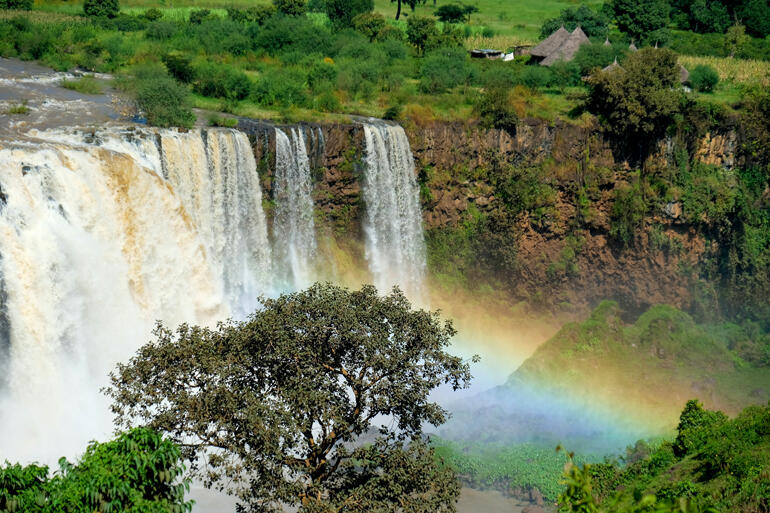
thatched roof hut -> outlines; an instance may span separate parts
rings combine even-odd
[[[614,60],[614,62],[607,66],[602,69],[602,72],[608,72],[613,71],[617,69],[621,69],[621,67],[618,62],[616,57]]]
[[[633,52],[636,52],[638,49],[634,42],[632,41],[629,46],[629,50]]]
[[[558,61],[568,61],[572,60],[582,44],[590,44],[590,41],[580,27],[577,27],[563,43],[560,47],[543,59],[539,64],[546,66],[550,66]]]
[[[606,41],[602,44],[606,47],[612,46],[611,45],[611,44],[608,38],[608,37],[604,40]]]
[[[560,28],[539,44],[530,50],[530,55],[539,58],[544,58],[549,56],[560,47],[570,37],[570,33],[562,25]]]
[[[680,83],[685,84],[689,79],[690,72],[682,65],[680,63],[679,68],[679,73]]]

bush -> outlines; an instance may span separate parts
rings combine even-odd
[[[481,125],[486,128],[494,128],[504,130],[511,134],[515,134],[518,117],[511,104],[509,87],[499,85],[494,85],[494,86],[486,88],[475,107],[475,109],[480,118]]]
[[[466,51],[461,48],[443,48],[431,52],[424,58],[420,71],[420,80],[419,87],[423,92],[432,93],[441,93],[456,86],[469,83],[473,72]]]
[[[148,124],[163,127],[176,126],[188,128],[192,126],[196,118],[190,107],[189,91],[170,76],[162,65],[155,63],[150,63],[135,67],[133,71],[133,78],[124,86],[134,97],[137,108],[145,114]]]
[[[84,12],[87,16],[112,18],[118,15],[120,9],[119,6],[118,0],[84,0],[83,8]]]
[[[312,21],[305,17],[291,17],[278,15],[269,19],[257,33],[253,35],[252,43],[255,48],[260,48],[272,55],[291,52],[299,52],[305,54],[310,54],[330,47],[330,35],[328,30],[314,25]]]
[[[252,82],[244,72],[236,68],[213,64],[205,64],[198,69],[196,73],[197,78],[193,87],[196,92],[207,97],[225,98],[229,100],[242,100],[246,98],[251,94],[252,88]]]
[[[260,25],[264,25],[265,21],[275,15],[276,11],[274,5],[257,5],[259,6],[250,7],[242,9],[233,7],[228,7],[226,8],[229,18],[235,22],[244,23],[256,23]]]
[[[618,57],[621,62],[624,53],[616,48],[602,44],[593,43],[595,44],[582,45],[578,50],[572,62],[573,62],[579,67],[581,75],[585,76],[589,74],[597,68],[601,69],[609,65]]]
[[[581,6],[577,8],[571,7],[561,11],[560,16],[549,20],[545,21],[541,27],[540,34],[541,39],[544,39],[563,26],[569,31],[573,31],[579,25],[586,35],[593,38],[605,38],[608,34],[608,25],[610,20],[604,13],[595,11],[589,7],[585,6]]]
[[[353,18],[359,14],[373,11],[374,7],[373,0],[325,0],[325,7],[327,15],[334,26],[338,28],[351,27]]]
[[[183,83],[191,83],[195,77],[195,71],[191,63],[190,57],[186,55],[173,53],[175,54],[167,54],[162,57],[162,60],[171,75],[177,80]]]
[[[27,10],[31,10],[33,5],[33,0],[0,0],[0,9],[8,9]]]
[[[553,85],[554,79],[553,73],[549,68],[542,66],[526,66],[521,71],[516,78],[516,83],[534,89],[548,87]]]
[[[291,16],[301,16],[305,14],[307,10],[307,8],[305,0],[273,0],[273,5],[278,12]]]
[[[177,23],[170,21],[161,21],[163,20],[150,23],[146,29],[145,36],[149,39],[160,41],[167,40],[173,37],[177,33],[178,29]]]
[[[621,185],[615,189],[614,198],[611,210],[611,219],[610,236],[615,240],[623,244],[624,247],[628,247],[635,237],[637,231],[641,225],[648,208],[642,193],[642,187],[638,180],[632,185]]]
[[[264,72],[260,78],[253,87],[252,98],[258,103],[265,106],[274,106],[274,105],[286,107],[297,106],[301,107],[307,105],[307,97],[304,85],[306,78],[304,74],[298,71],[290,69],[276,69],[274,68]]]
[[[189,21],[191,24],[198,25],[202,23],[203,21],[208,19],[213,16],[209,9],[197,9],[199,10],[194,10],[190,12],[189,17]]]
[[[420,54],[424,53],[426,47],[431,39],[438,36],[438,30],[436,26],[436,19],[429,17],[413,15],[407,19],[407,39],[417,50]]]
[[[143,13],[143,17],[149,21],[157,21],[163,17],[163,13],[160,9],[154,8],[150,8]]]
[[[331,85],[336,81],[338,73],[336,66],[330,62],[323,61],[313,65],[308,74],[307,81],[311,89],[316,90],[323,88],[325,84]]]
[[[694,68],[690,74],[689,81],[696,91],[708,93],[712,92],[719,81],[719,76],[716,70],[710,66],[706,65],[699,65]]]
[[[386,23],[383,15],[379,13],[367,12],[356,15],[352,20],[352,25],[355,30],[361,33],[368,38],[370,42],[378,38],[379,34],[386,25]]]

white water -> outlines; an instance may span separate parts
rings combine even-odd
[[[108,438],[111,422],[105,398],[98,392],[116,361],[126,361],[137,348],[149,339],[154,320],[160,319],[172,326],[185,321],[210,325],[231,315],[240,315],[253,307],[257,293],[270,292],[270,255],[255,163],[248,140],[240,132],[225,130],[181,132],[142,130],[130,132],[103,132],[94,137],[60,132],[38,133],[44,142],[0,144],[0,184],[5,201],[0,203],[0,267],[10,330],[0,344],[0,360],[5,360],[5,389],[0,395],[0,459],[27,461],[32,456],[50,462],[64,454],[71,456],[82,450],[91,438]]]
[[[312,283],[317,248],[314,218],[314,205],[312,197],[312,181],[308,156],[303,131],[291,128],[291,138],[283,131],[276,128],[276,156],[274,192],[275,212],[273,231],[276,255],[278,264],[278,274],[281,278],[283,286],[295,289],[305,288]]]
[[[374,283],[382,294],[388,291],[397,284],[408,296],[419,303],[425,302],[424,280],[426,269],[426,254],[419,197],[419,189],[415,175],[414,161],[405,132],[399,125],[374,124],[364,125],[366,148],[363,194],[366,207],[364,226],[366,241],[366,255]]]

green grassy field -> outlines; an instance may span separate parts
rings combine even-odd
[[[536,2],[529,0],[471,0],[468,4],[477,7],[479,12],[475,13],[468,24],[474,33],[480,33],[484,27],[492,28],[497,39],[486,43],[501,46],[536,41],[543,21],[557,16],[563,9],[580,5],[599,6],[602,2],[598,0],[543,0]],[[270,3],[270,0],[122,0],[121,4],[123,12],[135,14],[151,7],[161,8],[169,19],[179,20],[188,18],[190,10],[199,8],[220,9],[223,16],[225,7],[232,6],[243,7]],[[40,9],[74,14],[82,11],[81,2],[36,0],[35,7]],[[375,10],[391,19],[395,17],[397,3],[386,0],[375,0]],[[416,8],[415,13],[421,15],[432,15],[436,7],[449,2],[445,0],[439,2],[434,6],[433,0],[429,0]],[[413,13],[408,6],[402,6],[402,22]]]

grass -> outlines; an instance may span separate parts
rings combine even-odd
[[[96,95],[102,93],[102,83],[92,76],[84,76],[74,80],[62,80],[59,85],[64,88],[84,94]]]
[[[30,109],[27,105],[27,101],[25,100],[21,103],[9,106],[5,109],[4,114],[13,115],[23,115],[28,114]]]

